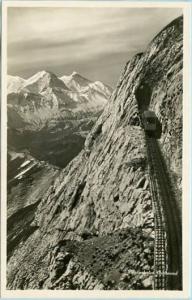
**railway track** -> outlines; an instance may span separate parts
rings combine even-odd
[[[154,289],[161,290],[182,290],[182,235],[180,218],[175,199],[175,194],[172,188],[171,184],[165,163],[159,147],[158,142],[155,138],[149,137],[146,133],[146,139],[148,159],[149,163],[151,187],[153,202],[153,206],[155,217],[155,238],[154,261]],[[171,274],[175,273],[177,275],[167,275],[167,272]]]

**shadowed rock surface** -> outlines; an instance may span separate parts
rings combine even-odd
[[[21,209],[32,204],[36,203],[43,197],[48,185],[53,182],[54,178],[59,172],[58,168],[47,163],[43,161],[38,161],[27,152],[23,153],[17,153],[12,151],[8,151],[7,177],[7,216],[9,217],[16,213]]]
[[[155,112],[162,125],[162,134],[160,140],[170,171],[176,176],[175,189],[181,189],[181,166],[182,82],[182,16],[170,24],[157,35],[151,43],[145,53],[137,55],[126,64],[112,97],[105,107],[104,111],[87,137],[82,151],[67,167],[58,174],[52,183],[47,186],[47,190],[36,208],[31,224],[35,229],[28,238],[12,246],[8,266],[7,289],[152,289],[153,278],[148,275],[135,274],[135,272],[153,271],[154,225],[154,218],[149,181],[146,147],[144,133],[140,123],[139,109],[149,108]],[[145,90],[142,97],[141,89]],[[182,200],[178,197],[178,202]]]

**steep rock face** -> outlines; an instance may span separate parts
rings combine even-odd
[[[32,225],[32,221],[34,220],[36,208],[47,190],[47,186],[51,183],[58,174],[58,169],[42,161],[38,161],[26,152],[24,153],[17,153],[13,151],[8,151],[7,176],[7,230],[7,235],[8,245],[7,254],[8,258],[11,256],[12,252],[17,245],[28,238],[28,236],[38,229],[38,227]]]
[[[52,182],[54,177],[58,174],[59,169],[43,161],[38,161],[31,156],[27,153],[17,153],[13,151],[8,151],[7,176],[7,216],[10,217],[21,209],[29,205],[33,204],[39,199],[43,196],[48,184]]]
[[[183,86],[183,19],[180,17],[167,26],[152,42],[151,46],[141,61],[144,65],[149,64],[148,68],[142,71],[142,76],[140,84],[137,88],[137,100],[141,104],[148,96],[148,105],[149,109],[154,111],[160,122],[162,127],[162,131],[160,139],[160,143],[165,159],[170,171],[173,182],[177,190],[181,193],[182,161],[182,108]],[[138,92],[141,87],[143,88],[144,92],[138,93]],[[160,60],[162,64],[158,64]]]
[[[153,106],[160,120],[164,120],[162,110],[157,110],[157,103],[162,91],[161,85],[171,66],[177,71],[176,63],[173,59],[179,48],[177,43],[182,43],[182,18],[179,18],[168,26],[154,39],[145,53],[136,55],[131,61],[126,64],[113,96],[87,138],[83,150],[59,175],[54,181],[38,204],[32,225],[38,228],[26,240],[15,247],[8,263],[8,289],[42,289],[46,288],[53,289],[151,289],[153,279],[148,275],[138,274],[140,272],[153,270],[154,220],[149,182],[148,168],[144,133],[140,121],[140,111]],[[171,100],[177,85],[169,89]],[[172,121],[177,123],[179,115],[175,106],[176,117]],[[166,129],[164,129],[161,140],[166,136]],[[161,103],[167,102],[165,96]],[[177,158],[178,166],[181,158]],[[164,145],[164,152],[168,151]],[[181,100],[182,89],[179,95]],[[177,81],[181,80],[178,75]]]

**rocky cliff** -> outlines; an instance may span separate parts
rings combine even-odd
[[[11,151],[8,152],[7,175],[7,216],[9,217],[18,212],[23,208],[27,206],[36,203],[37,199],[43,196],[47,188],[48,183],[53,181],[54,176],[60,171],[55,167],[43,161],[38,161],[31,156],[27,153],[18,153]]]
[[[37,199],[38,203],[26,222],[29,229],[27,238],[25,234],[22,241],[11,248],[11,254],[8,262],[7,289],[152,289],[153,277],[139,273],[153,270],[154,232],[154,215],[152,207],[152,199],[150,190],[145,138],[140,119],[140,113],[144,108],[154,110],[162,125],[160,140],[165,157],[169,162],[170,172],[174,172],[177,178],[176,183],[181,181],[181,157],[182,91],[182,17],[174,21],[161,31],[150,44],[146,52],[138,54],[127,63],[118,82],[116,89],[102,114],[86,139],[84,147],[80,154],[63,170],[59,174],[48,187],[44,196]],[[12,227],[19,226],[17,218],[8,219]]]

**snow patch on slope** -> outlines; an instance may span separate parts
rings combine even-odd
[[[22,78],[18,76],[14,76],[8,75],[7,78],[7,88],[8,94],[11,93],[16,93],[20,92],[20,91],[25,85],[26,81]]]

